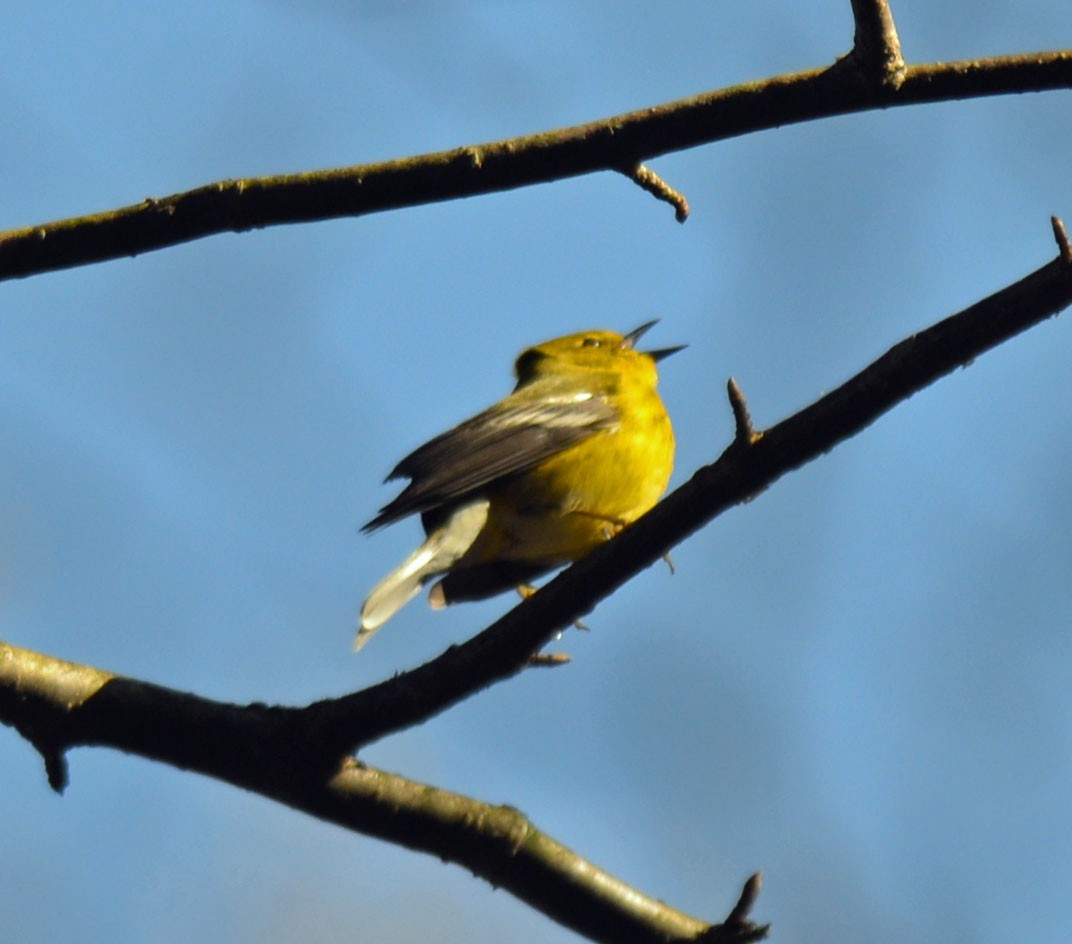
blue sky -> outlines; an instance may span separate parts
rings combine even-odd
[[[651,165],[691,201],[689,222],[612,174],[367,218],[222,236],[140,257],[0,286],[0,636],[20,645],[216,698],[297,704],[353,690],[431,657],[513,605],[509,597],[435,613],[414,602],[357,657],[348,648],[363,594],[419,540],[414,521],[366,537],[357,530],[393,492],[379,481],[403,453],[508,391],[512,358],[527,344],[591,326],[625,330],[659,316],[652,345],[690,344],[663,367],[662,390],[678,431],[677,484],[720,453],[733,433],[724,380],[737,377],[761,426],[800,409],[907,335],[1013,281],[1054,255],[1048,215],[1071,215],[1068,91],[854,116],[768,132],[659,159]],[[1072,500],[1071,320],[1063,315],[916,396],[858,437],[722,518],[674,552],[678,573],[649,569],[591,614],[591,632],[567,634],[570,668],[527,674],[367,753],[369,763],[523,810],[558,839],[668,903],[715,920],[753,869],[767,874],[757,916],[775,922],[775,940],[965,940],[1066,939],[1072,868]],[[220,179],[368,162],[552,128],[833,60],[851,41],[850,3],[309,3],[65,4],[11,4],[0,36],[1,228],[105,209]],[[67,795],[52,796],[35,753],[11,731],[1,732],[0,911],[11,940],[266,942],[567,941],[575,937],[454,867],[319,823],[227,786],[104,750],[75,751]],[[904,0],[894,7],[909,62],[1072,47],[1069,4]]]

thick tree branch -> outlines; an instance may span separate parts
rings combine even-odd
[[[603,170],[632,169],[655,156],[783,125],[878,108],[1072,87],[1072,50],[907,67],[900,82],[891,80],[891,53],[892,18],[886,23],[883,3],[856,0],[857,42],[855,52],[832,67],[742,85],[561,130],[399,160],[326,171],[225,181],[110,211],[0,233],[0,280],[134,255],[223,232],[367,214],[537,184]],[[683,198],[671,201],[679,219],[687,205]],[[882,81],[874,81],[876,54],[882,59]]]
[[[315,727],[300,731],[293,720],[313,717],[302,710],[224,704],[69,663],[0,643],[0,720],[13,725],[50,758],[74,745],[105,745],[191,769],[276,800],[321,819],[459,864],[596,942],[661,942],[705,940],[726,944],[759,940],[767,930],[748,920],[758,880],[750,879],[726,921],[713,926],[676,910],[613,877],[537,829],[522,813],[509,807],[488,804],[346,760],[315,755],[302,740],[316,737]]]
[[[0,720],[14,726],[43,752],[54,787],[63,786],[60,756],[77,745],[105,745],[190,769],[268,796],[316,816],[462,864],[568,925],[605,940],[651,940],[712,935],[711,940],[748,940],[763,932],[740,917],[756,890],[750,885],[728,921],[711,929],[626,887],[536,831],[521,815],[347,762],[338,768],[341,753],[426,719],[480,689],[517,673],[552,635],[588,612],[597,602],[722,511],[757,494],[781,476],[860,431],[899,402],[978,355],[1072,303],[1072,253],[1062,224],[1053,220],[1060,255],[1024,279],[900,343],[846,383],[801,412],[761,433],[753,428],[742,393],[730,383],[738,433],[723,455],[620,535],[574,565],[475,638],[423,666],[361,692],[301,708],[227,705],[0,645]]]

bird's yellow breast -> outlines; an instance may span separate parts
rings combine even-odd
[[[533,469],[489,492],[490,506],[486,527],[458,567],[472,567],[495,559],[554,566],[580,558],[653,507],[666,488],[672,471],[675,445],[671,423],[654,386],[645,384],[614,392],[619,408],[619,423],[550,458]]]

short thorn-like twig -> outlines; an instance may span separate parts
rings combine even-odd
[[[1072,264],[1072,247],[1070,244],[1068,235],[1062,220],[1056,216],[1051,216],[1051,223],[1055,239],[1057,243],[1061,257],[1064,262]]]
[[[725,924],[740,924],[746,921],[753,908],[762,887],[762,873],[758,872],[750,876],[743,888],[738,901],[726,920]]]
[[[48,782],[52,790],[58,794],[63,794],[69,781],[68,767],[65,755],[59,750],[48,750],[43,754]]]
[[[760,925],[750,920],[749,916],[761,889],[762,881],[761,873],[755,873],[746,881],[738,901],[723,923],[717,925],[713,925],[696,939],[699,944],[732,941],[736,944],[749,944],[766,939],[770,928],[769,924]]]
[[[742,391],[734,379],[730,378],[727,384],[727,391],[735,421],[735,441],[741,445],[751,445],[758,439],[761,434],[755,431],[747,404]]]
[[[638,164],[625,171],[626,175],[642,188],[660,200],[667,202],[674,207],[676,220],[680,223],[684,223],[689,215],[689,203],[683,194],[671,187],[654,172],[643,164]]]

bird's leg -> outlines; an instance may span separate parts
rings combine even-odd
[[[572,658],[566,653],[535,653],[529,657],[528,664],[533,667],[554,667],[569,663]],[[537,588],[529,584],[518,584],[515,589],[522,600],[526,600],[537,592]],[[560,633],[557,638],[562,638]]]
[[[535,653],[529,657],[528,663],[530,667],[551,668],[567,664],[572,660],[568,653]]]
[[[623,520],[615,516],[608,516],[597,512],[593,512],[582,509],[574,509],[572,513],[596,520],[603,523],[602,534],[605,540],[609,540],[615,536],[623,530],[627,523]]]
[[[601,514],[578,509],[574,513],[605,522],[601,532],[605,540],[610,540],[625,528],[626,522],[619,518],[601,515]],[[661,556],[666,563],[672,576],[675,572],[675,566],[669,551],[665,551]]]

